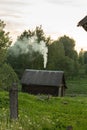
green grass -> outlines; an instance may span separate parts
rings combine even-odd
[[[0,92],[0,130],[66,130],[66,127],[69,126],[69,125],[73,127],[73,130],[87,130],[87,119],[86,121],[87,115],[87,97],[50,97],[50,98],[48,101],[42,94],[42,97],[35,96],[23,93],[19,93],[18,104],[19,102],[18,111],[18,119],[16,120],[10,120],[9,107],[9,97],[7,92]]]
[[[87,77],[85,78],[76,78],[72,80],[68,80],[66,83],[68,88],[66,91],[66,95],[67,94],[71,95],[69,94],[77,95],[87,95]]]

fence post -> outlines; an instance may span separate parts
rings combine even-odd
[[[67,126],[66,130],[73,130],[73,127],[71,126]]]
[[[13,83],[11,88],[9,92],[10,104],[10,119],[17,119],[18,117],[18,87],[16,83]]]

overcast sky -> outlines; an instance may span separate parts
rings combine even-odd
[[[77,23],[84,17],[87,15],[87,0],[0,0],[0,19],[5,21],[6,25],[6,30],[10,32],[13,39],[14,39],[19,35],[26,29],[26,30],[31,29],[35,29],[36,26],[38,26],[42,25],[42,27],[44,31],[47,36],[51,35],[51,38],[56,39],[61,36],[66,35],[72,38],[76,41],[76,49],[80,50],[82,48],[85,50],[87,50],[87,32],[81,27],[77,27]]]

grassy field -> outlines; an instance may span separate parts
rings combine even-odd
[[[83,96],[84,94],[84,96],[87,95],[87,77],[83,78],[75,78],[71,80],[66,81],[66,84],[68,88],[66,91],[66,95],[78,95],[76,96],[81,95]]]
[[[49,101],[47,98],[48,97],[43,95],[39,96],[35,96],[19,92],[18,101],[18,119],[16,120],[10,120],[9,105],[9,93],[7,92],[0,92],[0,130],[67,130],[65,129],[69,126],[73,126],[73,130],[87,130],[87,88],[87,82],[86,78],[84,79],[77,79],[69,80],[67,81],[67,85],[68,89],[66,91],[66,96],[64,97],[50,97]]]

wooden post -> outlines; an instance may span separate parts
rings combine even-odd
[[[73,127],[71,126],[69,126],[65,129],[68,130],[73,130]]]
[[[9,92],[10,102],[10,119],[17,119],[18,117],[18,88],[16,83],[13,83],[13,84]]]
[[[59,91],[58,96],[61,97],[61,84],[59,87]]]

